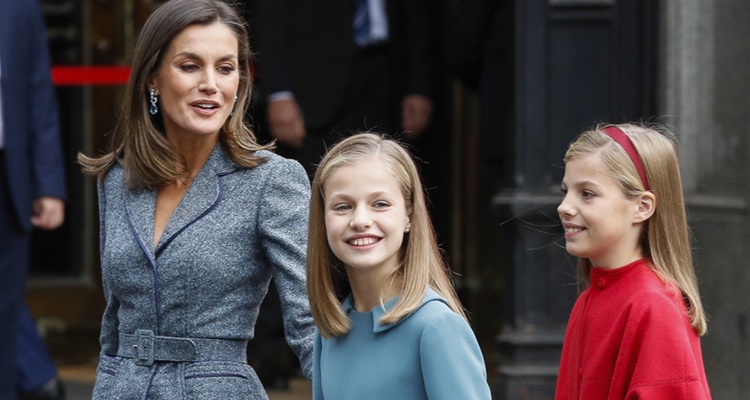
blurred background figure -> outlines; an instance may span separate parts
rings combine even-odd
[[[51,79],[46,31],[38,1],[18,0],[0,0],[0,105],[0,235],[3,239],[0,243],[0,343],[4,344],[0,356],[0,399],[14,399],[18,388],[18,369],[17,360],[32,361],[35,353],[46,352],[41,341],[36,341],[32,334],[31,346],[19,347],[19,317],[28,324],[29,315],[18,315],[26,307],[23,300],[28,266],[31,232],[33,228],[56,229],[63,223],[66,190],[55,97]],[[25,326],[22,331],[33,328],[33,320],[32,327]]]
[[[354,131],[372,129],[413,139],[422,133],[430,122],[433,105],[432,99],[436,44],[433,36],[438,8],[424,0],[335,0],[323,2],[312,0],[292,1],[254,0],[248,4],[248,16],[252,33],[252,47],[255,53],[256,81],[265,110],[260,117],[267,121],[268,130],[261,129],[268,137],[277,139],[281,153],[299,160],[311,175],[327,146]]]

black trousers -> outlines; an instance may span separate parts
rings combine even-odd
[[[4,156],[0,149],[0,343],[2,347],[0,354],[0,399],[14,399],[16,394],[16,359],[18,344],[18,314],[23,301],[29,258],[30,233],[23,230],[16,216],[10,196]]]

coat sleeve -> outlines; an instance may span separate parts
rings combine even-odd
[[[109,279],[102,279],[102,283],[106,306],[103,314],[99,339],[101,348],[101,353],[112,356],[116,356],[119,344],[119,326],[118,315],[119,303],[116,298],[112,295],[108,285]],[[100,255],[105,254],[106,242],[105,228],[106,218],[106,195],[105,184],[102,180],[97,183],[99,218],[99,225]]]
[[[32,70],[28,71],[30,84],[32,116],[31,125],[32,129],[31,152],[33,172],[34,191],[33,198],[44,196],[56,197],[64,200],[66,197],[65,170],[62,157],[58,118],[57,105],[54,88],[51,79],[50,64],[46,32],[41,10],[35,9],[32,14],[31,27],[24,28],[33,35],[32,48],[28,50],[34,59],[30,64]],[[37,2],[30,2],[29,7],[37,7]]]
[[[475,336],[467,322],[460,316],[452,312],[446,312],[435,316],[424,329],[420,343],[421,364],[427,397],[432,400],[437,399],[451,400],[456,399],[491,399],[491,395],[487,380],[486,369],[481,351]]]
[[[623,390],[626,399],[662,399],[667,400],[688,399],[703,400],[711,398],[706,379],[698,335],[692,328],[687,317],[682,299],[677,295],[673,298],[660,293],[650,293],[639,299],[638,304],[634,305],[623,338],[611,388],[616,391]],[[618,382],[616,377],[623,377],[622,381]]]
[[[297,161],[278,158],[272,174],[265,186],[260,215],[260,226],[264,251],[273,272],[273,276],[280,298],[287,341],[298,357],[304,374],[309,379],[311,375],[314,327],[314,323],[311,315],[306,287],[306,259],[310,187],[306,172]]]

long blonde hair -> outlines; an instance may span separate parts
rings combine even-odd
[[[130,78],[121,103],[119,117],[104,155],[92,158],[79,152],[78,157],[83,173],[101,178],[117,163],[121,163],[125,169],[126,183],[129,189],[155,188],[183,177],[186,172],[185,161],[164,136],[162,113],[151,116],[148,111],[148,84],[160,66],[163,57],[174,37],[189,26],[222,23],[234,33],[238,42],[238,66],[240,78],[234,113],[226,121],[220,131],[219,140],[235,163],[242,166],[251,168],[262,164],[265,160],[255,155],[255,151],[274,147],[260,145],[244,119],[250,100],[252,82],[250,71],[250,51],[247,29],[244,21],[230,5],[220,0],[171,0],[158,7],[148,18],[140,33],[135,46]]]
[[[337,168],[370,158],[376,157],[389,167],[390,171],[398,180],[410,218],[411,228],[401,248],[401,264],[395,273],[403,277],[403,290],[395,307],[381,317],[380,322],[386,324],[395,323],[419,307],[423,299],[426,289],[430,287],[447,300],[451,309],[466,319],[465,314],[452,284],[449,270],[441,258],[435,234],[428,211],[424,191],[416,165],[407,150],[395,140],[370,132],[364,132],[348,137],[333,146],[323,158],[317,169],[312,183],[307,260],[307,283],[312,315],[322,337],[342,336],[350,330],[351,324],[341,305],[341,299],[345,294],[341,286],[346,284],[344,266],[333,254],[327,242],[323,190],[325,182]]]
[[[647,222],[641,242],[642,254],[653,261],[650,266],[661,279],[676,286],[681,292],[687,303],[687,312],[692,326],[699,335],[704,335],[707,330],[706,318],[700,298],[693,262],[676,146],[676,137],[666,128],[654,125],[649,127],[633,124],[614,125],[628,136],[636,149],[645,170],[647,181],[651,191],[657,199],[655,212]],[[624,194],[632,198],[646,190],[633,163],[623,148],[602,131],[609,125],[602,125],[581,134],[570,146],[564,157],[565,162],[595,153],[599,155],[609,173],[619,184]],[[592,266],[589,259],[579,258],[578,280],[584,288],[589,285],[590,273]]]

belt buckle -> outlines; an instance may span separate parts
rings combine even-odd
[[[133,345],[133,349],[136,357],[136,365],[149,366],[154,365],[154,342],[155,336],[153,330],[138,329],[135,333],[135,338],[136,344]]]

